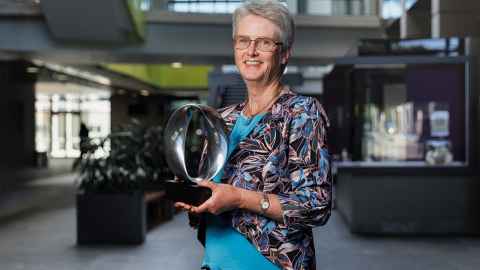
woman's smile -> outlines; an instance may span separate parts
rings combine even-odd
[[[264,62],[254,59],[252,60],[245,60],[244,63],[245,65],[250,66],[257,66],[263,63]]]

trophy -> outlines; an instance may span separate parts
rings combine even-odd
[[[165,186],[166,198],[173,201],[186,203],[197,206],[201,204],[211,196],[211,189],[197,185],[201,181],[210,181],[223,167],[226,160],[228,144],[223,120],[219,114],[212,108],[206,105],[194,104],[188,104],[179,108],[173,112],[168,121],[164,133],[164,145],[166,161],[170,169],[176,176],[174,180],[169,180],[165,182]],[[192,134],[199,139],[202,151],[202,161],[193,164],[188,162],[186,155],[187,134]],[[191,123],[193,118],[197,118],[201,128],[192,131]]]

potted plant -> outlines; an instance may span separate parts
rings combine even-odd
[[[159,185],[163,179],[171,177],[163,157],[162,144],[162,128],[159,126],[147,127],[136,120],[101,140],[90,140],[87,147],[78,164],[79,174],[77,181],[78,190],[77,195],[77,244],[106,243],[139,244],[144,242],[147,225],[147,210],[144,192],[145,186]],[[172,208],[172,205],[162,206]]]

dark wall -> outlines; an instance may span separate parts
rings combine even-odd
[[[129,121],[128,110],[128,96],[126,95],[112,95],[110,99],[111,103],[111,125],[112,131],[121,124],[123,123],[127,123]]]
[[[330,121],[330,125],[328,133],[329,147],[330,152],[339,156],[343,148],[348,150],[352,149],[354,139],[352,135],[353,129],[352,117],[353,109],[353,97],[351,89],[351,82],[350,78],[352,69],[351,66],[335,66],[335,72],[332,72],[325,77],[323,82],[324,84],[323,105],[326,111]]]
[[[163,125],[166,123],[170,110],[170,104],[173,98],[168,96],[156,95],[145,96],[125,94],[119,95],[115,94],[111,96],[111,127],[113,131],[120,126],[129,123],[132,119],[136,119],[147,125]]]
[[[0,168],[17,168],[33,166],[34,162],[35,142],[35,93],[34,89],[37,75],[27,72],[29,63],[21,61],[6,61],[0,63],[0,126],[0,148],[3,152],[0,156]]]

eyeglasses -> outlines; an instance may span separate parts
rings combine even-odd
[[[252,40],[256,46],[256,47],[259,51],[268,52],[272,52],[275,50],[276,46],[284,44],[281,42],[277,42],[269,38],[261,37],[260,38],[252,39],[250,37],[246,36],[236,36],[233,40],[235,49],[243,50],[248,48],[251,44]]]

